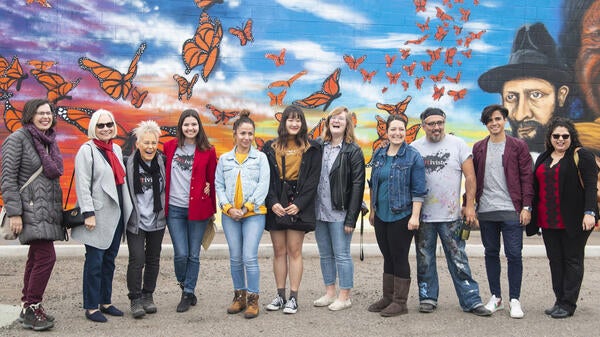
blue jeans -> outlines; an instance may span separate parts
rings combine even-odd
[[[349,289],[353,288],[353,277],[354,269],[353,262],[350,251],[350,246],[352,238],[352,233],[348,234],[344,233],[344,221],[336,222],[329,222],[317,220],[316,223],[315,236],[317,243],[320,256],[320,262],[324,283],[326,286],[335,284],[336,278],[336,274],[339,274],[339,285],[340,289]]]
[[[188,208],[183,208],[171,205],[169,205],[167,224],[174,248],[174,266],[176,277],[178,282],[183,285],[183,291],[189,293],[194,293],[197,282],[200,266],[200,261],[199,261],[201,245],[204,233],[208,223],[208,219],[199,221],[188,220]]]
[[[523,269],[522,258],[523,236],[523,228],[518,221],[480,221],[481,238],[485,249],[485,259],[486,271],[491,294],[500,298],[501,294],[500,277],[501,269],[499,253],[500,253],[500,234],[502,233],[505,254],[507,261],[507,270],[509,285],[509,299],[519,299],[520,295]]]
[[[465,311],[469,311],[482,304],[479,292],[478,283],[472,278],[467,256],[465,250],[465,241],[460,239],[461,220],[451,222],[422,222],[416,235],[417,267],[417,274],[419,290],[419,298],[421,303],[429,303],[437,306],[439,291],[439,283],[436,262],[436,252],[437,236],[439,235],[446,258],[448,267],[461,308]]]
[[[260,289],[260,273],[258,261],[258,247],[264,231],[265,223],[265,215],[255,215],[236,221],[226,215],[222,214],[222,227],[228,243],[230,258],[230,268],[233,284],[235,290],[246,290],[252,293],[259,293]]]
[[[99,249],[85,244],[86,251],[83,272],[83,304],[84,308],[89,310],[98,309],[99,304],[108,304],[112,303],[111,299],[112,293],[112,285],[115,267],[115,259],[118,253],[123,232],[124,225],[121,222],[116,228],[111,245],[105,250]]]

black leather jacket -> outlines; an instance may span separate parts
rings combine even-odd
[[[360,212],[363,199],[365,183],[365,165],[364,156],[359,146],[355,143],[343,143],[339,153],[331,168],[329,176],[332,205],[335,210],[346,210],[347,212],[344,225],[348,227],[355,227]]]

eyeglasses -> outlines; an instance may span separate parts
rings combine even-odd
[[[98,129],[102,129],[106,127],[108,128],[112,128],[114,126],[114,122],[110,122],[106,123],[97,123],[96,126]]]
[[[51,116],[54,114],[50,111],[45,112],[43,111],[39,111],[35,113],[37,114],[35,115],[42,116]]]
[[[552,134],[552,138],[556,140],[557,140],[562,137],[562,139],[567,140],[570,138],[570,134]]]
[[[445,121],[441,120],[440,121],[430,122],[424,124],[428,126],[428,127],[443,126],[445,123]]]

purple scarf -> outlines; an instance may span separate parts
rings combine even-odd
[[[56,141],[56,133],[53,127],[44,132],[40,131],[34,124],[29,123],[22,126],[32,135],[34,146],[41,160],[44,174],[48,179],[55,179],[60,177],[63,173],[63,163],[61,154]]]

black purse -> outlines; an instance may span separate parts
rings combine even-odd
[[[285,156],[282,156],[282,170],[283,178],[281,184],[281,193],[279,199],[280,204],[285,208],[286,207],[293,203],[297,195],[296,185],[291,182],[285,180]],[[282,216],[276,216],[275,220],[278,225],[287,226],[292,226],[297,220],[297,216],[286,215]]]
[[[64,207],[62,213],[63,217],[62,224],[63,228],[68,229],[84,225],[84,217],[79,206],[73,208],[67,209],[68,202],[70,195],[75,173],[75,169],[73,171]],[[94,168],[93,149],[91,149],[92,161],[91,181],[93,182]],[[92,191],[91,186],[90,188],[90,194]]]

